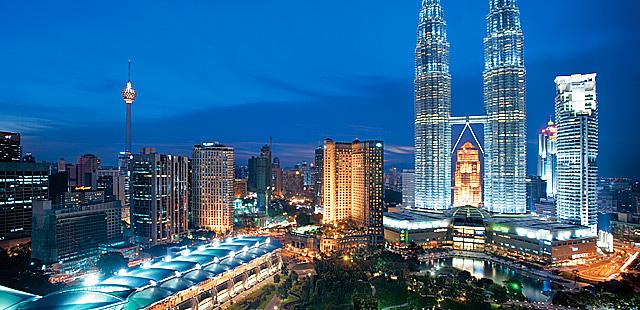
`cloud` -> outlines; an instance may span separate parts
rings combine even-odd
[[[385,144],[385,151],[392,154],[405,155],[410,155],[414,154],[415,150],[415,146],[401,146],[391,145],[387,144],[386,146]]]

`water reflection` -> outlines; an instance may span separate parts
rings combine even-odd
[[[549,298],[542,292],[548,292],[551,288],[549,280],[542,280],[536,279],[519,274],[513,269],[505,265],[481,259],[473,258],[453,257],[455,258],[448,258],[432,260],[422,265],[422,270],[431,270],[432,268],[439,269],[443,267],[453,267],[459,269],[468,271],[473,276],[477,278],[485,278],[493,280],[496,283],[501,284],[505,281],[512,279],[519,280],[523,286],[523,293],[530,301],[545,301]]]

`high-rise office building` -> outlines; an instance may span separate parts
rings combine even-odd
[[[270,164],[273,162],[272,153],[272,144],[270,141],[269,144],[262,146],[260,152],[260,157],[268,158],[267,159],[267,160]]]
[[[538,158],[537,175],[541,178],[546,181],[547,185],[546,191],[547,197],[555,197],[557,193],[557,135],[558,127],[551,121],[549,121],[548,126],[541,130],[539,135],[538,148]]]
[[[0,240],[19,238],[29,236],[31,231],[32,206],[32,202],[38,200],[48,199],[48,185],[49,165],[42,163],[0,162]]]
[[[486,18],[487,32],[484,41],[485,51],[484,78],[484,107],[487,121],[484,127],[485,154],[484,195],[484,205],[487,210],[498,213],[526,213],[526,123],[525,100],[525,69],[523,53],[523,34],[520,23],[520,15],[516,0],[490,0],[490,12]]]
[[[451,107],[451,77],[449,69],[449,43],[447,39],[446,26],[440,0],[423,0],[418,27],[418,40],[416,50],[415,103],[415,202],[416,208],[441,210],[451,208],[451,129],[450,125]]]
[[[272,174],[272,180],[273,194],[279,197],[283,197],[284,195],[283,173],[283,169],[280,165],[280,161],[278,157],[275,157],[273,160],[271,172]]]
[[[234,179],[234,198],[239,199],[245,198],[247,196],[248,192],[247,185],[249,180],[245,179]]]
[[[454,179],[454,207],[465,207],[465,206],[480,207],[482,203],[482,192],[481,169],[481,164],[479,156],[479,150],[471,142],[467,142],[456,152],[456,167]]]
[[[315,188],[314,186],[315,194],[315,201],[316,205],[322,205],[322,186],[323,180],[324,160],[324,147],[320,146],[315,149],[314,154],[314,176]]]
[[[303,162],[296,164],[294,168],[300,172],[303,178],[303,186],[306,188],[313,186],[312,173],[312,167],[308,162],[304,161]]]
[[[385,190],[390,190],[396,192],[401,192],[402,190],[402,182],[401,178],[402,176],[400,171],[395,167],[390,167],[392,168],[388,169],[385,175]]]
[[[251,192],[256,193],[257,197],[257,202],[256,204],[259,210],[266,211],[269,203],[269,191],[271,184],[271,164],[268,157],[260,157],[251,157],[248,161],[249,174],[248,177],[248,190]]]
[[[189,162],[187,157],[158,154],[153,148],[144,148],[140,154],[134,154],[130,164],[131,174],[130,184],[131,188],[130,199],[131,224],[135,241],[143,245],[148,246],[174,241],[187,234],[188,230],[188,190]]]
[[[73,174],[70,180],[70,184],[72,188],[84,188],[94,190],[97,188],[98,170],[100,166],[100,161],[95,155],[91,154],[85,154],[79,158],[77,164],[71,168]]]
[[[536,205],[541,203],[543,199],[547,198],[546,192],[547,184],[545,180],[538,176],[528,176],[526,179],[526,193],[527,211],[530,212],[536,211]]]
[[[19,133],[7,132],[0,132],[0,162],[19,162],[21,159],[21,137]]]
[[[357,225],[367,229],[373,243],[382,242],[383,228],[382,222],[384,182],[383,178],[384,164],[384,149],[382,141],[355,141],[351,143],[341,143],[328,139],[325,140],[323,189],[324,193],[323,204],[323,223],[334,225],[346,221],[352,221]]]
[[[193,147],[191,164],[192,168],[191,183],[192,193],[191,210],[192,223],[196,228],[209,230],[224,234],[233,231],[233,209],[234,187],[234,149],[218,143],[204,143]]]
[[[406,169],[402,173],[402,204],[405,208],[409,208],[411,209],[415,208],[415,202],[414,198],[415,192],[415,171]]]
[[[121,202],[122,218],[126,223],[130,223],[130,211],[129,207],[125,205],[125,176],[123,176],[118,168],[100,168],[97,172],[97,191],[103,191],[104,193],[105,201],[112,201],[116,200]]]
[[[304,175],[301,169],[293,168],[295,169],[288,169],[283,172],[283,182],[284,192],[286,197],[293,197],[300,196],[304,194]]]
[[[96,204],[66,208],[53,208],[50,200],[44,201],[34,201],[33,208],[32,258],[37,259],[46,264],[63,263],[70,261],[77,261],[82,259],[95,258],[101,254],[98,246],[111,242],[122,241],[121,205],[119,201],[104,202]]]
[[[22,157],[21,161],[23,162],[30,163],[36,163],[36,160],[32,153],[28,152],[23,156]]]
[[[597,162],[599,138],[598,127],[598,114],[596,84],[596,74],[576,75],[569,76],[560,76],[555,79],[557,95],[555,109],[558,126],[557,141],[557,155],[558,165],[557,176],[558,180],[557,207],[557,215],[560,220],[569,223],[587,226],[591,228],[595,236],[597,232],[597,192],[598,170]]]

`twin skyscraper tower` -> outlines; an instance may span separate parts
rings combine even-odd
[[[451,116],[451,76],[449,64],[449,54],[450,48],[441,0],[423,0],[418,28],[418,41],[416,50],[415,105],[416,114],[415,123],[415,207],[419,209],[442,210],[452,208],[452,125],[460,123],[461,118],[467,123],[479,123],[484,125],[484,208],[494,213],[526,213],[526,123],[525,100],[525,69],[523,57],[523,35],[516,0],[490,0],[490,11],[486,19],[487,31],[484,40],[484,115],[460,118]]]

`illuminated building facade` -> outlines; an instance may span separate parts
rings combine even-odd
[[[283,171],[282,166],[281,168],[279,157],[274,157],[271,170],[272,177],[272,181],[273,195],[280,197],[284,197]]]
[[[560,76],[555,79],[557,95],[555,109],[558,125],[557,150],[558,166],[557,175],[558,179],[557,208],[557,215],[561,221],[590,227],[595,236],[597,232],[597,207],[598,201],[597,192],[598,170],[597,162],[599,137],[598,130],[598,116],[596,86],[596,74],[590,74],[582,75],[578,74],[570,76]]]
[[[192,160],[191,188],[192,192],[191,212],[193,227],[210,230],[222,233],[232,232],[233,228],[234,170],[234,149],[217,143],[205,143],[193,147]]]
[[[481,165],[479,155],[479,150],[471,142],[467,142],[457,151],[456,164],[456,169],[454,179],[454,207],[460,207],[467,206],[480,207],[482,203]]]
[[[414,199],[415,192],[415,170],[410,170],[406,169],[402,171],[402,203],[403,207],[411,209],[415,208],[415,197]]]
[[[105,201],[111,201],[116,200],[121,202],[122,208],[122,220],[130,224],[130,211],[129,206],[125,207],[125,177],[121,174],[119,169],[115,168],[102,168],[97,170],[97,191],[103,191],[104,193]]]
[[[304,181],[304,173],[299,169],[289,169],[284,171],[283,172],[282,177],[283,181],[283,185],[285,197],[298,197],[304,194],[304,188],[305,190]]]
[[[449,70],[449,45],[446,32],[446,23],[443,17],[443,10],[440,4],[440,0],[423,0],[418,27],[418,40],[416,48],[415,103],[415,207],[419,209],[434,209],[439,210],[451,208],[451,129],[449,121],[451,114],[451,76]]]
[[[558,127],[551,121],[549,121],[548,126],[541,131],[539,135],[538,148],[538,158],[537,175],[542,179],[546,181],[547,185],[546,191],[547,197],[555,198],[557,194],[557,139]]]
[[[374,243],[382,242],[383,228],[382,220],[383,204],[383,189],[384,149],[382,141],[355,141],[351,143],[342,143],[327,139],[324,144],[323,203],[323,224],[337,225],[341,222],[352,221],[358,226],[366,228]]]
[[[526,215],[509,215],[491,214],[482,209],[473,207],[462,207],[451,210],[434,212],[408,211],[384,214],[384,226],[385,240],[388,246],[396,248],[406,248],[412,243],[426,247],[449,248],[467,251],[476,251],[548,265],[553,265],[593,258],[597,255],[596,237],[591,234],[589,227],[544,220]]]
[[[134,239],[137,243],[148,246],[175,241],[186,235],[188,231],[188,193],[189,161],[188,157],[157,154],[153,148],[144,148],[140,154],[134,154],[130,165],[131,173],[130,209],[131,215],[131,222]]]
[[[241,199],[247,196],[248,192],[247,187],[247,179],[235,179],[234,182],[234,198],[237,199]]]
[[[21,158],[21,139],[19,133],[7,132],[0,132],[0,162],[19,162]]]
[[[41,163],[0,162],[0,240],[20,238],[30,235],[32,220],[32,202],[38,200],[48,199],[48,183],[49,165]]]
[[[525,70],[523,52],[523,34],[520,23],[517,0],[490,0],[490,12],[487,17],[487,32],[484,42],[485,49],[484,80],[484,107],[487,121],[484,127],[485,152],[484,197],[484,206],[488,211],[498,213],[526,213],[526,190],[525,186],[526,170],[526,123],[525,100]]]

